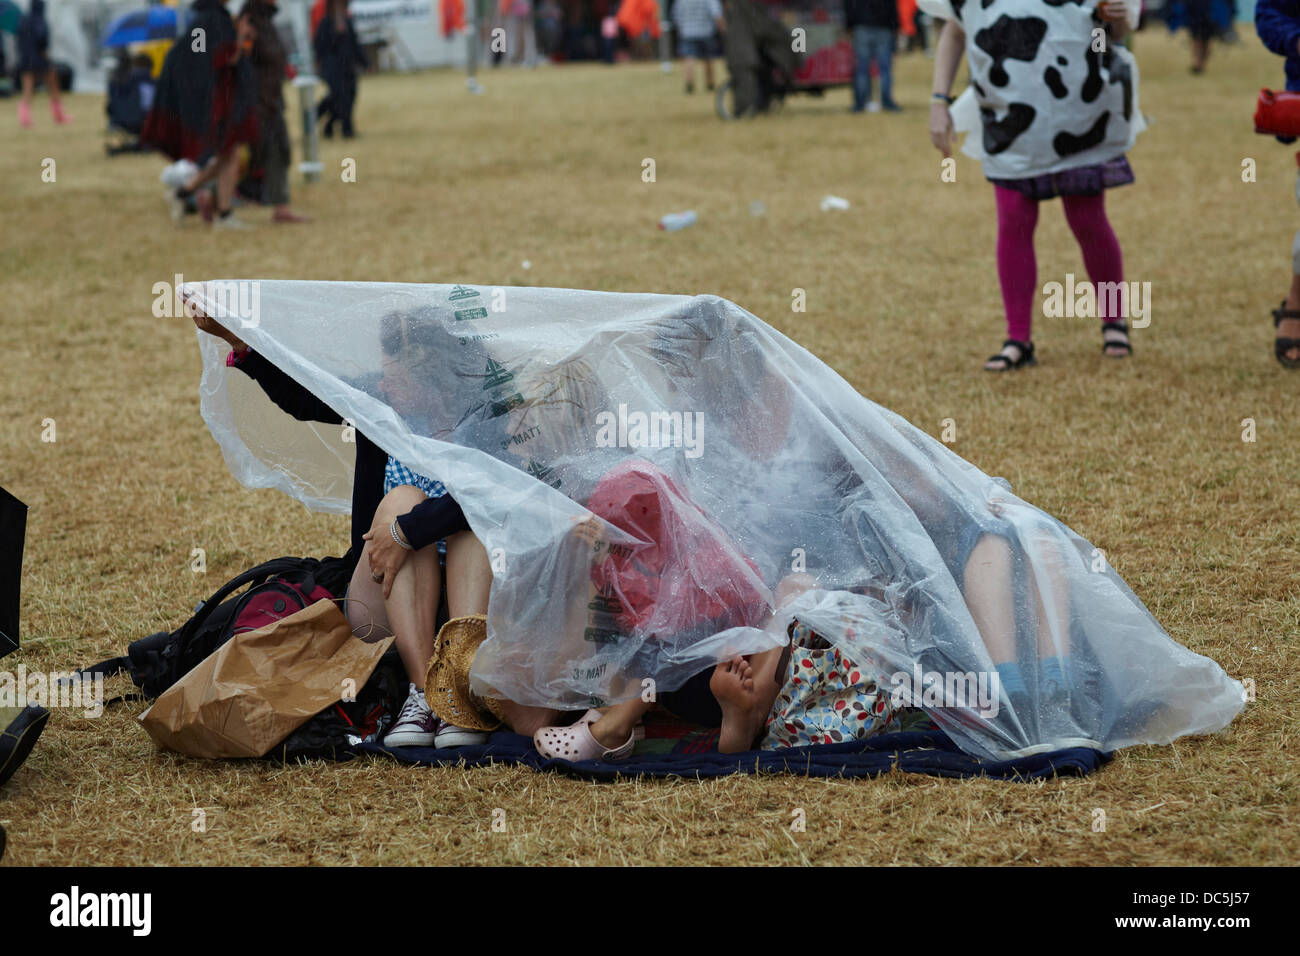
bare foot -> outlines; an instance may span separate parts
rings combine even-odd
[[[750,750],[767,714],[759,712],[758,696],[755,690],[751,665],[742,657],[735,657],[730,661],[717,665],[710,680],[710,689],[720,704],[723,716],[718,745],[719,753],[735,753]]]
[[[516,733],[531,737],[538,730],[544,727],[555,725],[560,716],[560,711],[551,709],[518,704],[508,700],[500,700],[499,705],[506,720],[512,730]]]
[[[592,736],[604,747],[609,750],[616,749],[627,742],[632,733],[632,726],[628,726],[625,722],[617,720],[613,715],[607,714],[588,725]]]

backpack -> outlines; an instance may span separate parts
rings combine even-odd
[[[284,558],[270,560],[235,577],[198,605],[190,619],[176,631],[154,633],[129,644],[126,655],[106,660],[77,672],[85,676],[101,673],[106,677],[127,671],[145,699],[155,699],[234,635],[263,627],[321,600],[343,595],[351,573],[350,563],[344,558]],[[249,589],[234,598],[230,596],[247,584]]]
[[[268,561],[234,577],[196,607],[190,619],[174,632],[157,632],[129,644],[126,654],[79,670],[73,678],[101,673],[108,677],[126,671],[140,692],[116,698],[108,703],[131,699],[155,699],[234,635],[263,627],[321,600],[344,595],[355,564],[347,557],[308,558],[284,557]],[[384,656],[354,701],[341,701],[315,715],[266,756],[278,760],[343,757],[353,744],[384,731],[407,695],[407,681],[395,647]],[[247,590],[234,594],[247,584]]]

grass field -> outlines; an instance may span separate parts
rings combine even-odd
[[[339,553],[346,545],[347,519],[310,514],[275,491],[246,491],[228,472],[198,413],[199,356],[188,320],[153,318],[151,285],[174,277],[387,280],[716,294],[736,301],[818,354],[866,395],[937,435],[946,417],[958,427],[954,449],[1093,541],[1176,639],[1256,684],[1258,700],[1217,736],[1123,751],[1096,776],[1025,785],[893,775],[869,782],[740,777],[711,782],[593,784],[520,770],[411,769],[380,760],[295,767],[198,761],[157,752],[133,719],[141,704],[114,707],[98,720],[59,710],[24,768],[3,789],[0,820],[9,831],[8,864],[569,863],[1280,864],[1300,861],[1300,775],[1294,755],[1300,606],[1298,378],[1273,361],[1269,312],[1285,294],[1296,217],[1294,151],[1251,132],[1255,92],[1283,84],[1282,65],[1246,28],[1238,46],[1218,47],[1207,76],[1189,76],[1186,43],[1153,29],[1137,36],[1143,110],[1154,120],[1130,156],[1139,181],[1109,196],[1129,279],[1152,283],[1152,325],[1135,333],[1131,361],[1104,360],[1092,320],[1038,319],[1039,367],[1003,378],[979,370],[1004,337],[993,258],[993,193],[974,162],[960,158],[957,183],[944,183],[926,132],[930,61],[915,55],[897,62],[900,116],[847,114],[848,91],[791,101],[780,115],[728,125],[654,66],[583,66],[485,74],[486,96],[470,97],[453,71],[363,79],[356,142],[324,142],[325,180],[295,189],[295,205],[315,218],[309,227],[271,227],[266,210],[244,213],[258,227],[243,234],[173,226],[164,212],[156,157],[104,158],[99,97],[72,97],[73,127],[54,128],[41,101],[35,131],[19,130],[11,100],[0,114],[0,356],[0,482],[30,505],[22,604],[24,648],[0,667],[61,671],[119,653],[131,639],[181,623],[192,605],[232,574],[271,555]],[[1037,232],[1040,284],[1084,269],[1057,203],[1049,206]],[[654,229],[664,212],[697,209],[698,225],[672,234]],[[851,200],[848,212],[819,211],[828,192]],[[190,571],[191,548],[207,549],[207,575]],[[793,809],[806,810],[806,833],[790,832]],[[793,289],[806,290],[807,312],[791,311]],[[506,832],[491,831],[493,808],[506,810]],[[43,419],[55,419],[57,442],[42,442]],[[1244,159],[1257,161],[1257,182],[1242,182]],[[356,183],[339,178],[344,159],[355,159]],[[656,182],[642,182],[643,159],[655,159]],[[56,182],[42,181],[43,159],[56,160]],[[1106,831],[1093,832],[1094,809],[1105,810]]]

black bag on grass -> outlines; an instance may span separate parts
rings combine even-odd
[[[249,611],[261,607],[269,613],[284,617],[308,605],[310,596],[321,587],[333,597],[343,597],[356,564],[349,556],[318,558],[285,557],[268,561],[233,578],[195,609],[193,616],[176,631],[155,633],[129,644],[126,654],[78,671],[81,675],[128,673],[141,693],[116,699],[156,699],[240,630],[241,618],[251,626]],[[408,694],[408,681],[396,647],[384,655],[354,701],[339,701],[306,721],[266,756],[281,761],[345,758],[352,743],[384,733]],[[439,624],[447,618],[444,593],[439,610]]]
[[[342,597],[353,570],[351,561],[346,558],[283,557],[271,560],[238,575],[197,606],[192,617],[176,631],[155,633],[129,644],[126,655],[103,661],[78,672],[85,676],[101,673],[106,677],[127,671],[144,698],[153,699],[160,695],[232,637],[244,611],[269,602],[275,607],[268,619],[287,616],[309,605],[314,592],[323,589],[332,597]],[[232,597],[244,585],[250,585],[243,593]],[[258,615],[259,621],[265,624],[267,615]]]
[[[322,711],[298,728],[268,754],[265,758],[287,762],[311,759],[337,760],[352,756],[344,752],[353,744],[369,738],[379,738],[386,732],[406,698],[409,686],[404,667],[396,647],[392,647],[380,660],[364,686],[359,690],[355,701],[341,701]]]

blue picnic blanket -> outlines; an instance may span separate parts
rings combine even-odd
[[[710,751],[636,754],[618,763],[591,761],[575,763],[545,759],[535,750],[531,738],[505,731],[493,733],[485,745],[449,749],[419,748],[386,748],[377,743],[360,743],[338,757],[382,754],[407,764],[476,766],[493,764],[524,765],[543,771],[556,771],[584,778],[609,781],[637,776],[656,778],[712,778],[738,773],[781,773],[815,777],[871,778],[894,770],[945,777],[984,777],[1021,782],[1056,776],[1082,776],[1092,772],[1108,761],[1112,755],[1085,748],[1073,748],[999,762],[982,761],[964,753],[940,730],[889,733],[844,743],[727,754]]]

